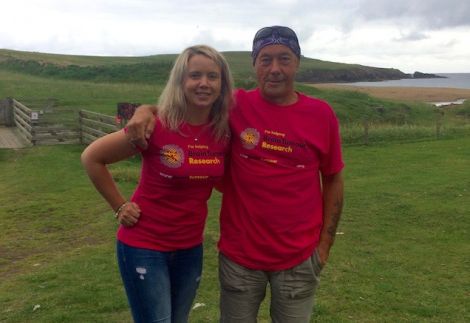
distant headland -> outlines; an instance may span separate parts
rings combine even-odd
[[[446,78],[443,76],[429,73],[415,72],[411,74],[405,73],[397,69],[391,68],[381,68],[357,65],[355,66],[347,66],[347,68],[342,69],[300,69],[298,74],[296,80],[300,82],[315,83],[342,83],[365,82],[369,82],[391,80],[410,79],[417,78],[421,79],[426,78]]]
[[[410,78],[420,78],[418,79],[427,78],[447,78],[447,77],[439,75],[427,73],[424,73],[416,71],[415,74],[414,72]]]

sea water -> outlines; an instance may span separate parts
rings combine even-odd
[[[470,73],[436,73],[436,75],[443,76],[446,78],[436,78],[422,79],[418,78],[414,79],[408,79],[392,80],[372,82],[337,83],[340,84],[344,84],[356,86],[366,86],[389,87],[432,87],[455,88],[470,89]]]

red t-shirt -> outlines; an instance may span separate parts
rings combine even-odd
[[[161,251],[171,251],[190,248],[200,244],[203,240],[203,233],[207,212],[207,201],[211,194],[213,186],[223,176],[225,155],[229,143],[215,142],[210,129],[204,126],[192,126],[188,124],[183,124],[178,132],[171,131],[162,127],[161,123],[157,118],[155,129],[149,140],[149,148],[141,152],[143,158],[140,181],[131,199],[140,206],[141,215],[137,224],[132,227],[120,226],[117,236],[120,241],[131,246]]]
[[[219,249],[226,256],[237,263],[251,269],[257,270],[276,271],[290,268],[310,257],[318,242],[323,222],[323,212],[320,173],[330,175],[341,171],[344,165],[342,160],[338,122],[334,112],[326,102],[298,93],[298,102],[288,106],[277,106],[263,100],[258,89],[250,91],[239,90],[236,94],[236,105],[232,111],[230,122],[232,137],[230,170],[226,172],[220,222],[221,230]]]

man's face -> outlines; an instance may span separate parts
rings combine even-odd
[[[286,103],[295,95],[294,90],[294,81],[295,75],[299,66],[299,59],[287,46],[275,44],[277,45],[269,45],[261,49],[256,59],[254,67],[257,77],[258,85],[264,98],[270,101],[280,104]]]

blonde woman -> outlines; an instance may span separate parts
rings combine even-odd
[[[126,139],[125,129],[100,138],[88,146],[82,154],[82,162],[93,184],[112,208],[120,225],[117,234],[117,254],[120,271],[135,322],[187,322],[190,309],[198,287],[202,269],[203,233],[207,212],[207,201],[216,182],[222,177],[224,170],[224,161],[229,142],[228,116],[232,100],[232,78],[226,61],[220,53],[205,45],[188,47],[178,57],[171,72],[168,82],[160,97],[155,118],[155,127],[148,140],[148,149],[140,151],[142,158],[141,178],[132,198],[128,201],[120,192],[106,166],[139,153],[138,149]]]

